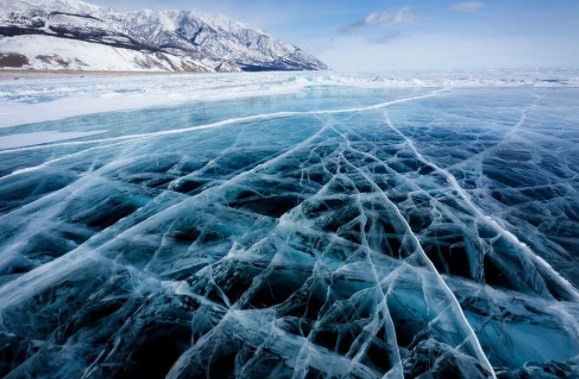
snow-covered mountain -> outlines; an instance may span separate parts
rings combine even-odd
[[[326,65],[311,55],[290,44],[282,42],[253,26],[234,21],[221,15],[208,15],[190,11],[153,11],[147,10],[125,13],[75,0],[0,0],[0,68],[96,70],[111,71],[178,71],[197,72],[230,71],[298,70],[312,70],[327,69]]]

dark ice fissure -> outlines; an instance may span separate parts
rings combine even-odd
[[[579,350],[578,261],[578,144],[577,90],[396,90],[325,89],[298,96],[244,100],[90,116],[18,127],[22,133],[43,130],[109,130],[104,134],[68,141],[0,151],[0,375],[11,377],[176,377],[363,378],[432,376],[474,378],[562,375],[576,375]]]

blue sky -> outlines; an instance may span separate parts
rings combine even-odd
[[[189,9],[212,13],[222,13],[236,20],[254,24],[275,36],[298,46],[322,59],[334,69],[348,71],[378,71],[396,69],[453,69],[533,67],[579,67],[579,0],[544,0],[440,1],[354,0],[289,0],[283,1],[263,0],[245,1],[223,0],[87,0],[93,3],[110,6],[119,10],[152,9]]]

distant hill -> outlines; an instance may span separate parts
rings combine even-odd
[[[298,70],[315,70],[328,69],[325,64],[313,56],[288,43],[283,42],[253,26],[234,21],[222,15],[210,15],[189,11],[155,11],[147,10],[125,13],[75,0],[0,0],[0,68],[50,70],[147,71],[193,72],[216,72]]]

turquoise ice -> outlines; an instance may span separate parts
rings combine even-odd
[[[558,86],[544,79],[482,81],[417,82],[378,76],[360,77],[303,73],[117,79],[70,79],[65,87],[49,80],[1,84],[0,159],[0,373],[9,377],[354,377],[366,378],[432,376],[474,378],[555,372],[576,375],[579,350],[578,259],[579,90],[561,79]],[[24,141],[14,146],[15,134]]]

